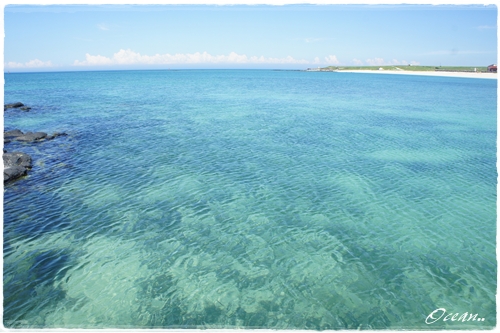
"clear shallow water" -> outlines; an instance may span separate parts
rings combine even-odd
[[[4,115],[6,129],[53,132],[62,130],[70,135],[34,145],[6,144],[5,149],[31,153],[35,165],[27,177],[4,188],[4,326],[16,328],[149,328],[230,328],[337,329],[341,328],[448,329],[491,328],[496,325],[496,80],[359,74],[268,71],[213,71],[141,71],[5,74],[5,103],[20,101],[33,107],[29,114],[9,109]],[[484,321],[424,323],[427,316],[440,307],[451,313],[477,313]]]

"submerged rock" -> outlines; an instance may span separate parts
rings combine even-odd
[[[20,141],[26,142],[30,142],[39,141],[44,139],[47,137],[47,133],[43,132],[28,132],[23,135],[19,136],[16,137],[15,140]]]
[[[20,102],[15,102],[17,103],[5,104],[4,105],[4,110],[11,108],[18,108],[26,106],[24,104]]]
[[[27,170],[32,168],[32,161],[31,157],[27,154],[20,152],[12,152],[10,153],[4,152],[3,156],[4,168],[4,183],[14,180],[27,174]]]
[[[4,148],[3,152],[4,170],[4,183],[10,182],[27,174],[27,170],[32,168],[32,159],[28,154],[20,152],[14,152],[8,153]],[[10,143],[12,141],[16,141],[26,143],[32,143],[49,140],[53,139],[60,136],[66,136],[67,134],[63,132],[56,132],[50,135],[44,132],[28,132],[24,133],[18,129],[13,129],[15,130],[4,131],[4,144]],[[15,102],[17,103],[4,104],[4,111],[11,108],[18,108],[23,111],[28,111],[32,108],[20,102]]]
[[[55,138],[59,136],[67,136],[67,133],[63,132],[55,132],[51,135],[47,135],[45,139],[48,140],[54,139]]]
[[[3,159],[4,163],[4,183],[17,179],[27,174],[27,170],[32,168],[32,160],[29,155],[21,152],[13,152],[9,153],[4,149]],[[18,129],[7,131],[4,132],[4,144],[11,142],[11,140],[28,143],[33,143],[53,139],[59,136],[66,136],[67,134],[63,132],[56,132],[50,135],[44,132],[28,132],[24,133]]]
[[[42,132],[28,132],[24,133],[17,129],[13,130],[4,132],[4,143],[7,143],[13,140],[24,142],[35,142],[54,139],[55,137],[68,135],[63,132],[56,132],[51,135],[46,134],[48,133]]]
[[[17,103],[5,104],[4,105],[4,111],[11,108],[18,108],[23,111],[28,111],[32,108],[28,106],[27,106],[20,102],[15,102]]]
[[[12,138],[23,135],[24,133],[18,129],[14,129],[16,130],[12,130],[4,132],[4,139]]]

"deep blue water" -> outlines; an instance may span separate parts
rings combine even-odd
[[[35,164],[27,177],[4,187],[4,326],[15,328],[239,328],[310,329],[372,328],[377,329],[482,329],[496,326],[496,192],[497,80],[395,75],[242,70],[190,70],[182,71],[130,71],[5,74],[5,103],[20,101],[32,107],[29,113],[11,109],[4,112],[5,130],[66,132],[68,136],[34,144],[6,143],[5,150],[30,153]],[[425,322],[431,312],[442,307],[447,313],[476,314],[480,320]]]

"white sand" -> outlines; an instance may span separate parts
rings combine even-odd
[[[468,78],[494,79],[497,79],[497,73],[484,73],[462,72],[445,72],[423,71],[411,71],[399,70],[401,71],[395,70],[340,70],[338,72],[362,73],[379,74],[393,74],[414,75],[437,76],[459,77]]]

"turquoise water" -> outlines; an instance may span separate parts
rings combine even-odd
[[[496,106],[497,80],[395,75],[238,70],[185,70],[5,74],[5,103],[20,101],[32,107],[29,113],[13,110],[4,112],[5,128],[27,131],[65,132],[70,135],[31,145],[8,143],[4,149],[31,153],[35,164],[28,177],[4,187],[4,326],[14,328],[156,328],[387,329],[486,329],[496,326]],[[430,313],[442,307],[447,313],[476,314],[483,320],[425,322]]]

